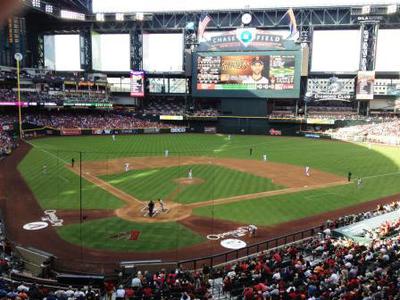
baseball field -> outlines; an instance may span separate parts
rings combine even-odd
[[[160,257],[163,253],[179,255],[188,250],[187,256],[205,254],[204,250],[212,247],[213,251],[223,251],[219,243],[207,239],[207,234],[217,234],[233,230],[240,226],[253,224],[258,227],[257,240],[268,238],[277,227],[284,233],[284,226],[290,226],[287,231],[296,231],[298,223],[303,228],[347,212],[353,212],[376,206],[377,200],[387,197],[384,201],[392,201],[400,192],[400,148],[374,145],[370,146],[334,141],[287,137],[241,136],[183,134],[179,135],[143,135],[117,136],[114,142],[110,136],[67,137],[45,138],[30,141],[17,163],[19,172],[36,202],[23,205],[25,200],[20,198],[20,205],[29,211],[28,205],[39,213],[22,215],[20,223],[32,222],[45,210],[55,210],[57,217],[63,220],[62,226],[49,227],[65,248],[78,246],[100,257],[99,253],[136,254],[139,258],[155,252],[154,257]],[[151,199],[156,203],[157,215],[148,217],[147,204]],[[157,204],[160,198],[165,202],[164,212]],[[304,174],[305,166],[309,166],[311,171],[310,177]],[[30,231],[29,235],[33,240],[37,231]],[[350,181],[346,180],[349,172],[353,173]],[[188,170],[192,170],[192,179],[188,178]],[[356,183],[358,178],[362,178],[361,184]],[[249,244],[253,241],[243,237]],[[265,153],[267,161],[262,160]]]

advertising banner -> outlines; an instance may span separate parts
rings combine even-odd
[[[374,87],[375,75],[375,71],[359,71],[358,74],[357,80],[356,95],[356,99],[359,100],[370,100],[374,99]]]
[[[333,125],[335,122],[335,120],[331,119],[327,119],[311,118],[307,118],[306,122],[307,124],[311,124],[328,125]]]
[[[204,127],[204,133],[216,133],[217,131],[216,127]]]
[[[283,36],[272,32],[253,28],[240,28],[231,31],[217,32],[211,35],[205,34],[199,44],[198,51],[214,51],[237,50],[243,49],[250,50],[281,49],[285,49],[288,45],[284,45],[285,42],[289,43],[292,41],[287,41]]]
[[[133,97],[144,97],[144,72],[142,71],[131,71],[130,76],[131,91],[130,94]]]
[[[308,79],[307,84],[307,91],[306,96],[311,98],[315,101],[331,101],[329,100],[349,102],[354,99],[355,81],[354,79],[340,79],[336,77],[332,77],[330,78],[316,78]]]
[[[172,133],[184,133],[186,132],[186,128],[184,127],[179,127],[175,128],[171,128],[170,131]]]
[[[183,116],[179,115],[160,115],[160,120],[183,120]]]
[[[159,133],[160,129],[158,128],[144,128],[143,131],[144,129],[144,133]]]
[[[66,136],[74,136],[81,135],[81,129],[62,129],[60,132],[61,135]]]

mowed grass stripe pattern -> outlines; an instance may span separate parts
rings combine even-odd
[[[400,188],[400,174],[395,175],[383,176],[364,179],[362,184],[359,188],[356,183],[335,187],[283,195],[273,196],[266,198],[262,198],[251,201],[205,207],[195,209],[194,214],[201,216],[214,217],[218,219],[237,221],[241,222],[268,226],[303,218],[353,205],[398,193]]]
[[[140,224],[131,222],[114,217],[115,218],[107,218],[85,222],[82,225],[76,224],[68,225],[58,228],[57,233],[65,240],[76,245],[81,245],[86,248],[109,250],[127,252],[131,251],[140,252],[150,252],[177,249],[204,242],[204,238],[176,222],[164,223],[152,223]],[[137,240],[129,240],[129,235],[132,230],[141,231]],[[119,239],[114,237],[117,234],[124,234],[125,238]],[[78,234],[81,225],[82,233],[82,240]]]
[[[136,170],[100,177],[109,183],[140,200],[170,199],[180,203],[192,203],[215,199],[274,190],[283,188],[285,187],[273,184],[270,179],[259,177],[254,175],[223,167],[210,165],[184,165],[180,166],[156,169]],[[185,185],[180,185],[175,180],[181,178],[187,178],[189,169],[192,169],[194,177],[203,180],[201,184]]]
[[[39,203],[43,209],[79,209],[80,205],[80,181],[78,176],[64,167],[65,161],[59,158],[55,155],[50,154],[37,148],[33,148],[19,165],[19,170],[28,184]],[[96,186],[82,179],[82,207],[85,209],[114,209],[124,206],[123,202],[117,198]]]
[[[175,135],[141,135],[117,136],[117,140],[113,143],[110,136],[62,137],[40,139],[32,141],[35,146],[42,147],[51,152],[59,154],[61,158],[69,161],[73,155],[77,156],[79,151],[83,151],[83,160],[105,160],[123,157],[162,156],[167,148],[171,155],[228,157],[261,160],[264,153],[268,155],[268,159],[272,161],[292,164],[302,166],[309,165],[310,167],[333,173],[345,177],[349,170],[356,176],[362,177],[399,171],[400,160],[399,149],[394,147],[373,146],[371,150],[366,147],[349,143],[291,137],[243,136],[233,136],[229,142],[226,137],[221,135],[179,134]],[[249,157],[249,148],[253,148],[253,155]]]

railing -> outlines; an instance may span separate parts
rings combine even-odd
[[[217,265],[226,263],[230,261],[237,260],[241,258],[264,252],[281,246],[308,238],[313,236],[321,232],[325,229],[325,225],[321,225],[321,226],[310,228],[306,230],[288,234],[283,236],[264,241],[254,244],[248,246],[244,248],[208,256],[192,259],[179,261],[177,264],[185,267],[185,269],[191,269],[195,270],[205,265],[212,267]]]

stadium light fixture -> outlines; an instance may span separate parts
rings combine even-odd
[[[395,14],[397,11],[397,4],[390,4],[392,5],[388,5],[387,8],[387,14]]]
[[[105,20],[105,15],[102,13],[97,13],[96,16],[96,21],[100,22],[104,22]]]
[[[41,5],[40,0],[32,0],[32,6],[38,8],[40,8]]]
[[[83,21],[85,20],[85,15],[80,13],[75,12],[67,10],[61,10],[60,13],[60,17],[64,19],[80,20]]]
[[[122,13],[116,13],[115,16],[115,20],[118,21],[124,21],[124,14]]]
[[[53,6],[48,4],[46,4],[45,8],[45,12],[51,14],[53,13]]]
[[[362,5],[361,14],[364,15],[370,14],[371,10],[371,6],[367,5],[363,6]]]
[[[144,16],[145,18],[144,13],[140,12],[139,12],[137,13],[136,13],[135,17],[136,21],[144,21]]]

